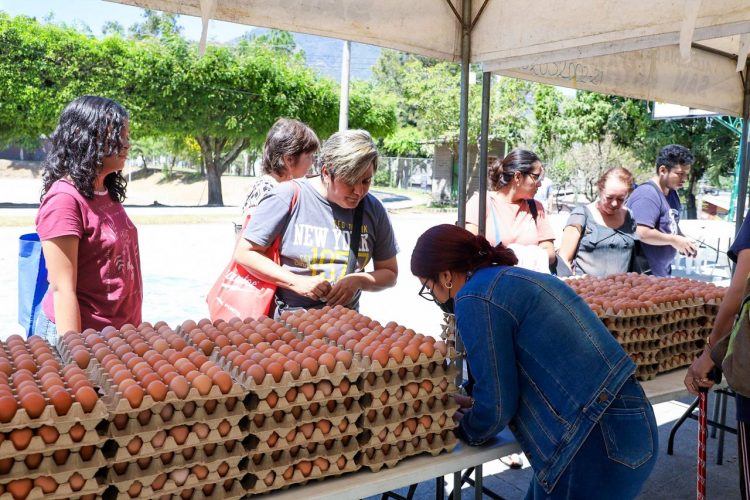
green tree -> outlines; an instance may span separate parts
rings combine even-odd
[[[128,31],[131,38],[138,40],[154,37],[159,39],[179,37],[183,30],[177,23],[178,16],[175,14],[145,9],[143,13],[144,21],[131,25]]]

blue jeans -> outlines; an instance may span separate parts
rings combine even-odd
[[[630,378],[615,397],[612,403],[604,413],[562,475],[551,494],[547,495],[539,482],[534,477],[526,496],[526,500],[591,498],[622,499],[632,499],[637,496],[656,463],[658,451],[658,430],[652,408],[638,382]]]
[[[58,337],[56,326],[46,315],[41,308],[37,316],[34,327],[34,334],[46,339],[54,348],[57,345]]]

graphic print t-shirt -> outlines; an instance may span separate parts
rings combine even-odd
[[[141,323],[142,295],[142,282],[137,229],[127,215],[121,203],[116,202],[107,194],[95,194],[94,199],[89,200],[79,193],[73,184],[66,180],[59,180],[53,184],[41,203],[36,220],[37,231],[42,241],[63,236],[75,236],[79,238],[77,285],[76,291],[80,309],[82,329],[92,328],[100,330],[109,324],[118,328],[128,323],[136,326]],[[51,321],[55,322],[52,292],[50,288],[43,300],[43,311]]]
[[[333,285],[346,274],[349,255],[349,242],[353,227],[354,209],[347,209],[330,202],[317,191],[311,183],[305,179],[281,184],[259,204],[244,234],[245,239],[262,246],[270,246],[278,235],[282,233],[281,246],[281,265],[297,275],[322,276]],[[364,205],[359,250],[355,272],[361,272],[371,260],[380,261],[394,257],[398,250],[392,227],[385,208],[375,196],[369,194],[361,201]],[[277,291],[279,298],[291,307],[311,307],[320,303],[279,287]],[[292,182],[296,182],[300,188],[297,202],[290,216],[289,208],[295,190]]]

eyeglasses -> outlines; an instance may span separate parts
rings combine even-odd
[[[539,182],[544,179],[544,172],[538,173],[537,173],[528,172],[523,174],[533,178],[535,182]]]
[[[434,302],[436,301],[433,293],[429,287],[427,287],[427,282],[425,282],[418,293],[419,296],[424,299],[428,301]]]

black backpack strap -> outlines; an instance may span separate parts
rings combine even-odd
[[[537,222],[538,212],[538,210],[534,199],[527,199],[528,206],[533,219],[536,225]]]

